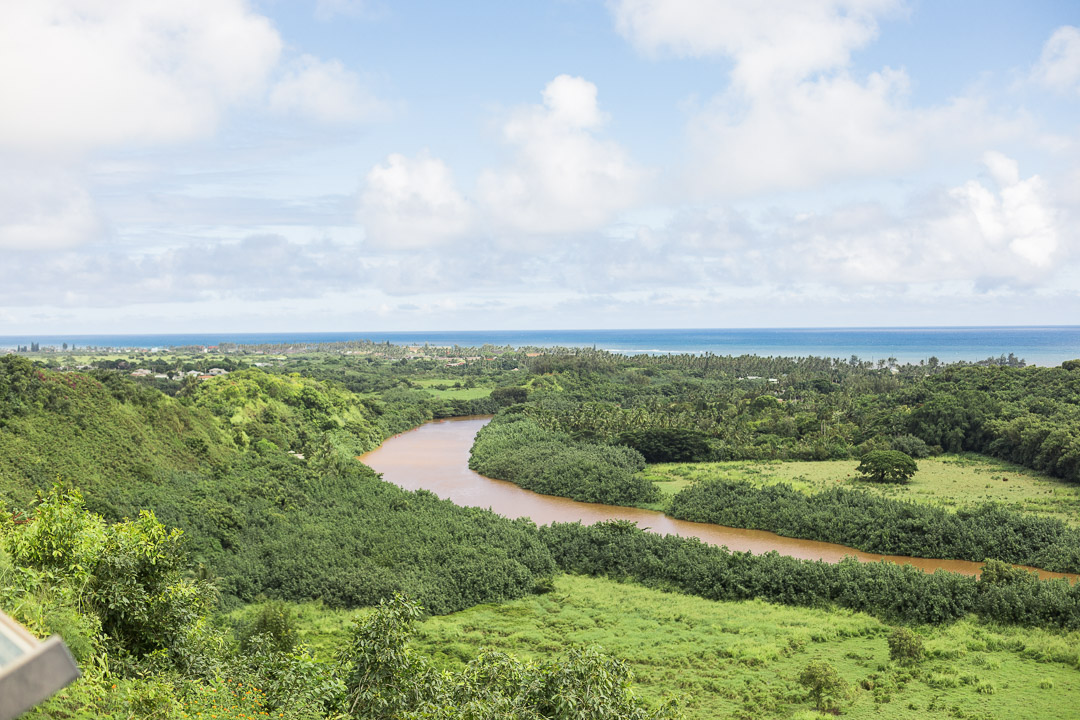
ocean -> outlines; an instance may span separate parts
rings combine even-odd
[[[226,342],[240,344],[300,344],[366,340],[408,345],[469,346],[485,345],[594,347],[624,354],[712,353],[717,355],[814,356],[871,360],[895,358],[900,362],[916,363],[934,357],[944,362],[977,361],[1012,353],[1029,364],[1049,366],[1080,357],[1080,326],[1034,326],[1022,327],[811,328],[807,329],[689,329],[466,331],[224,333],[194,333],[176,334],[0,336],[0,350],[38,342],[42,347],[57,346],[132,348],[164,348],[195,345],[210,346]]]

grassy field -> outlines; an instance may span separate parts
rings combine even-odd
[[[1059,518],[1073,526],[1080,526],[1080,487],[1024,468],[980,455],[942,455],[918,460],[919,470],[909,483],[901,485],[872,483],[857,478],[855,460],[806,462],[790,461],[742,461],[711,463],[675,463],[651,465],[645,472],[658,485],[665,500],[693,481],[712,478],[739,479],[763,485],[785,482],[804,492],[817,492],[838,485],[852,487],[890,497],[927,503],[952,509],[992,501],[1006,505],[1016,510]]]
[[[553,593],[504,604],[480,606],[449,616],[431,618],[422,625],[418,648],[446,667],[459,666],[485,645],[532,658],[562,654],[568,643],[600,645],[632,666],[642,696],[652,700],[673,692],[689,699],[688,719],[819,717],[796,678],[810,660],[824,660],[835,667],[848,686],[838,705],[845,718],[1077,718],[1080,714],[1080,634],[1018,629],[1000,629],[969,622],[916,629],[926,645],[927,657],[909,668],[890,661],[886,638],[892,628],[869,616],[849,612],[797,609],[756,602],[721,603],[598,579],[561,576]]]
[[[424,379],[411,379],[412,383],[421,387],[426,391],[440,398],[466,400],[482,398],[488,396],[491,392],[492,387],[475,387],[471,388],[461,387],[461,378],[426,378]],[[454,387],[455,383],[459,387]]]
[[[564,575],[557,578],[553,593],[495,605],[481,605],[452,615],[430,618],[421,624],[413,646],[444,668],[460,668],[484,646],[504,650],[521,657],[540,658],[562,656],[570,645],[596,644],[625,661],[634,672],[638,694],[651,702],[673,694],[685,699],[688,720],[723,718],[822,718],[796,678],[811,660],[822,660],[834,666],[847,685],[835,703],[844,717],[886,720],[940,718],[1073,720],[1080,716],[1080,633],[997,627],[966,621],[947,626],[914,628],[925,644],[926,658],[909,667],[890,660],[886,638],[893,628],[870,616],[844,611],[800,609],[755,602],[715,602],[607,580]],[[317,604],[296,605],[303,639],[319,657],[332,658],[354,613],[328,610]],[[234,622],[253,610],[250,606],[229,616]]]

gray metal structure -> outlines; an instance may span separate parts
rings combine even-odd
[[[47,698],[79,677],[80,672],[71,654],[59,636],[54,636],[43,642],[39,641],[24,628],[5,614],[0,613],[0,720],[12,720]]]

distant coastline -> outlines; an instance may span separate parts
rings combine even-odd
[[[402,345],[422,345],[476,347],[486,345],[524,347],[593,347],[623,354],[694,354],[788,356],[858,357],[864,360],[896,359],[900,363],[917,363],[935,357],[942,362],[977,361],[1011,353],[1031,364],[1047,366],[1080,357],[1080,326],[1002,326],[998,327],[886,327],[820,328],[583,330],[334,332],[115,334],[25,335],[0,336],[0,351],[34,343],[44,347],[108,348],[157,349],[186,346],[214,347],[226,342],[241,345],[266,344],[288,344],[307,345],[365,340]]]

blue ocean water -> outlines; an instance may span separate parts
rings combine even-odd
[[[0,349],[37,342],[43,347],[66,344],[78,347],[159,348],[196,345],[211,346],[226,342],[241,344],[299,344],[367,340],[409,345],[466,346],[484,345],[594,347],[624,354],[711,353],[720,355],[815,356],[872,360],[891,358],[914,363],[934,357],[945,362],[976,361],[1011,353],[1029,363],[1046,366],[1060,364],[1063,360],[1080,358],[1080,326],[1037,326],[1023,327],[824,328],[808,329],[691,329],[464,331],[223,333],[123,335],[80,335],[0,336]]]

